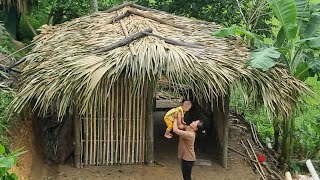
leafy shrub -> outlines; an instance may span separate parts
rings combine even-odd
[[[7,153],[6,150],[6,149],[1,143],[0,145],[0,179],[3,180],[17,180],[18,178],[16,174],[14,173],[10,173],[9,170],[16,164],[17,160],[16,158],[20,155],[26,152],[25,150],[23,153],[22,148],[15,151],[11,153]]]
[[[3,132],[4,132],[7,127],[8,129],[9,123],[9,117],[8,106],[12,100],[13,98],[12,94],[9,92],[4,92],[0,90],[0,143],[3,144],[7,142],[7,140],[5,136],[3,136]]]

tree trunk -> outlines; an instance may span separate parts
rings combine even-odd
[[[18,11],[16,6],[9,6],[11,7],[7,7],[3,8],[3,19],[4,27],[5,27],[7,32],[15,39],[17,39],[18,30],[20,18],[20,13]]]
[[[274,135],[274,145],[273,147],[276,152],[279,150],[279,138],[280,132],[279,121],[278,119],[274,119],[273,121]]]
[[[73,125],[74,131],[74,162],[74,166],[77,168],[81,168],[81,144],[80,127],[80,123],[81,123],[79,114],[77,105],[75,106],[73,110],[73,119],[74,127]]]
[[[53,15],[52,25],[54,25],[59,24],[63,22],[64,10],[62,7],[56,7],[58,8],[54,10]]]
[[[93,13],[98,11],[98,1],[96,0],[91,0],[92,9]]]
[[[145,125],[146,131],[146,150],[145,148],[146,153],[146,157],[145,157],[147,165],[148,164],[152,164],[154,161],[154,139],[153,120],[153,106],[155,106],[155,104],[153,104],[154,90],[154,80],[148,82],[147,94],[146,121],[146,127]]]
[[[284,120],[283,125],[283,133],[281,149],[281,151],[280,164],[283,168],[285,163],[288,165],[290,165],[290,159],[293,147],[294,134],[295,128],[295,124],[294,122],[295,120],[293,115],[292,117]]]
[[[27,15],[25,13],[23,16],[29,28],[32,32],[35,37],[37,34],[35,30],[31,24]]]

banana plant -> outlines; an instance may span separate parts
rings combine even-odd
[[[300,80],[304,80],[308,77],[316,74],[320,76],[320,58],[318,57],[320,52],[320,41],[319,30],[320,22],[319,5],[310,4],[309,0],[267,0],[276,19],[279,21],[280,25],[279,30],[274,37],[269,38],[274,40],[272,44],[267,44],[263,42],[263,38],[260,35],[249,32],[239,27],[231,27],[225,28],[213,33],[213,35],[220,37],[234,36],[235,35],[245,36],[254,40],[254,45],[256,49],[252,53],[252,57],[247,64],[252,67],[266,71],[279,63],[284,64],[293,75]]]
[[[248,60],[247,65],[259,69],[263,71],[267,71],[278,64],[282,64],[290,71],[292,75],[299,79],[304,81],[308,77],[316,75],[319,80],[320,74],[320,36],[319,32],[320,20],[320,4],[311,4],[309,0],[267,0],[268,3],[272,10],[273,15],[279,22],[278,30],[275,35],[268,38],[273,40],[271,44],[264,43],[263,39],[260,35],[249,32],[239,27],[231,27],[225,28],[213,33],[213,35],[218,37],[237,36],[244,36],[246,40],[249,39],[255,43],[251,55],[251,59]],[[282,138],[281,147],[282,157],[281,162],[290,164],[290,157],[292,150],[292,146],[294,138],[295,125],[294,116],[294,112],[292,112],[292,117],[282,121]],[[280,131],[279,126],[280,121],[275,119],[277,126],[274,125],[275,135],[275,147],[279,147],[279,137],[276,136]]]

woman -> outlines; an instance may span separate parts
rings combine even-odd
[[[185,130],[181,130],[179,129],[177,124],[177,120],[175,120],[173,126],[173,132],[179,135],[178,156],[178,158],[182,160],[181,161],[182,172],[184,180],[191,180],[191,173],[194,162],[196,159],[194,148],[195,137],[196,135],[197,130],[202,130],[204,129],[204,125],[203,121],[199,120],[194,121],[188,126],[186,126]]]

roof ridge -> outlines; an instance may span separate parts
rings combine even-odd
[[[160,10],[149,8],[139,5],[136,4],[130,1],[131,2],[124,2],[123,4],[116,6],[110,8],[104,11],[99,11],[101,12],[108,13],[112,13],[110,12],[116,11],[123,8],[127,6],[141,10],[147,11],[160,12],[161,12]]]

